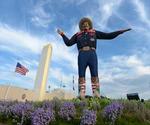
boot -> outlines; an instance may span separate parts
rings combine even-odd
[[[96,97],[100,98],[100,93],[99,82],[99,78],[97,77],[91,77],[92,88],[93,96]]]
[[[78,84],[79,82],[79,95],[81,99],[84,99],[85,97],[85,88],[86,90],[85,85],[85,78],[83,77],[79,77]]]

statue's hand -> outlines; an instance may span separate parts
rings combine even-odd
[[[61,29],[57,29],[57,33],[61,35],[65,34],[64,33]]]
[[[119,31],[122,33],[132,30],[133,29],[130,28],[121,30]]]

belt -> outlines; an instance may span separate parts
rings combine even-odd
[[[84,51],[95,50],[95,48],[94,47],[86,46],[78,50],[80,51]]]

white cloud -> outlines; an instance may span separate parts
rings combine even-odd
[[[144,64],[148,62],[145,62],[141,59],[143,58],[141,58],[137,55],[132,55],[128,56],[114,56],[112,57],[112,61],[116,63],[115,65],[119,66],[119,68],[123,68],[123,67],[127,69],[129,69],[127,70],[132,72],[128,72],[128,75],[130,76],[130,75],[135,78],[136,77],[142,76],[143,75],[150,74],[149,66],[146,65],[148,64]],[[130,74],[130,73],[134,73],[135,74]],[[112,67],[114,67],[113,65]],[[129,77],[127,77],[129,78],[131,77]]]
[[[112,1],[107,2],[109,1],[99,1],[98,16],[97,14],[98,17],[96,19],[97,25],[102,29],[107,29],[107,24],[110,18],[114,13],[116,11],[117,11],[123,0],[110,0]],[[95,14],[95,11],[94,12]]]
[[[31,22],[32,20],[33,24],[37,25],[35,26],[40,26],[46,28],[47,28],[49,24],[52,20],[50,19],[40,17],[36,16],[33,16],[35,17],[32,17]]]
[[[143,2],[139,0],[134,0],[132,1],[134,6],[135,6],[135,10],[137,11],[142,22],[145,23],[150,29],[150,20],[148,16],[148,14],[145,8],[145,6]]]
[[[44,43],[45,44],[47,43],[41,39],[40,39],[36,37],[32,36],[26,32],[20,30],[16,30],[11,27],[10,27],[6,25],[2,25],[1,23],[0,28],[0,42],[3,46],[4,47],[5,45],[5,49],[12,51],[12,47],[15,51],[19,48],[20,51],[24,49],[28,50],[34,53],[39,53],[39,52],[41,49]]]
[[[135,55],[131,56],[129,56],[126,61],[127,65],[133,67],[135,67],[143,65],[140,59],[137,59],[139,58]]]
[[[64,0],[62,1],[66,3],[69,4],[67,3],[73,4],[80,5],[86,2],[88,0],[79,0],[78,2],[75,0],[68,0],[70,1],[66,0]]]
[[[0,50],[9,51],[7,52],[17,53],[18,50],[15,48],[10,48],[9,46],[5,45],[1,45],[0,48]]]
[[[56,67],[57,68],[52,67],[50,70],[50,78],[57,79],[55,80],[62,81],[68,84],[72,83],[72,80],[73,74],[69,73],[71,74],[68,74],[60,68]]]
[[[139,66],[138,68],[137,66],[137,71],[139,75],[150,75],[150,66]]]
[[[53,49],[54,50],[53,53],[52,57],[53,55],[52,60],[53,60],[59,63],[62,63],[62,65],[66,65],[66,68],[69,63],[70,68],[72,67],[73,69],[77,69],[77,60],[76,62],[77,58],[77,55],[67,47],[66,46],[63,42],[62,38],[60,42],[62,43],[54,42],[52,43]],[[62,62],[64,62],[65,60],[66,64]]]
[[[34,5],[34,6],[30,13],[31,13],[32,16],[31,21],[32,21],[34,25],[42,27],[47,28],[49,24],[53,21],[53,15],[48,13],[44,8],[45,5],[50,4],[51,0],[47,0],[45,1],[38,1],[36,5]]]
[[[27,33],[27,32],[16,30],[8,26],[7,27],[3,26],[0,26],[0,39],[1,47],[4,51],[5,50],[9,51],[15,54],[17,53],[15,52],[23,53],[27,51],[33,55],[40,54],[43,46],[49,42],[47,42],[46,42],[48,38],[44,39],[41,39],[37,37]],[[77,56],[67,47],[65,45],[63,42],[62,38],[59,38],[58,40],[57,36],[51,35],[49,35],[49,39],[53,42],[50,42],[52,44],[53,50],[52,60],[59,61],[65,61],[70,65],[71,65],[75,70],[77,66],[77,62],[76,60]],[[22,51],[23,50],[25,51]]]
[[[128,56],[113,56],[110,60],[104,61],[104,60],[99,62],[101,63],[99,65],[103,68],[99,68],[100,83],[102,84],[103,93],[110,95],[110,89],[115,90],[117,95],[114,95],[114,92],[112,96],[115,97],[115,96],[118,97],[119,93],[122,91],[127,92],[123,89],[128,89],[126,90],[133,88],[135,91],[136,89],[135,87],[139,86],[136,84],[142,82],[144,83],[145,81],[144,76],[149,76],[150,74],[150,67],[145,64],[146,62],[143,61],[141,57],[140,59],[138,55],[132,55]],[[131,85],[135,84],[134,85],[134,86]],[[109,91],[109,93],[106,92]],[[116,87],[113,86],[115,85]],[[140,87],[140,84],[139,85]]]

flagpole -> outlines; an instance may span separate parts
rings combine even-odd
[[[7,88],[5,95],[4,100],[7,100],[9,92],[11,88],[12,84],[12,82],[10,82]],[[14,76],[14,72],[12,72],[12,76]]]
[[[74,84],[74,75],[73,78],[73,91],[75,91]]]
[[[7,100],[8,94],[11,87],[11,82],[10,82],[7,88],[6,93],[4,99],[5,100]]]

